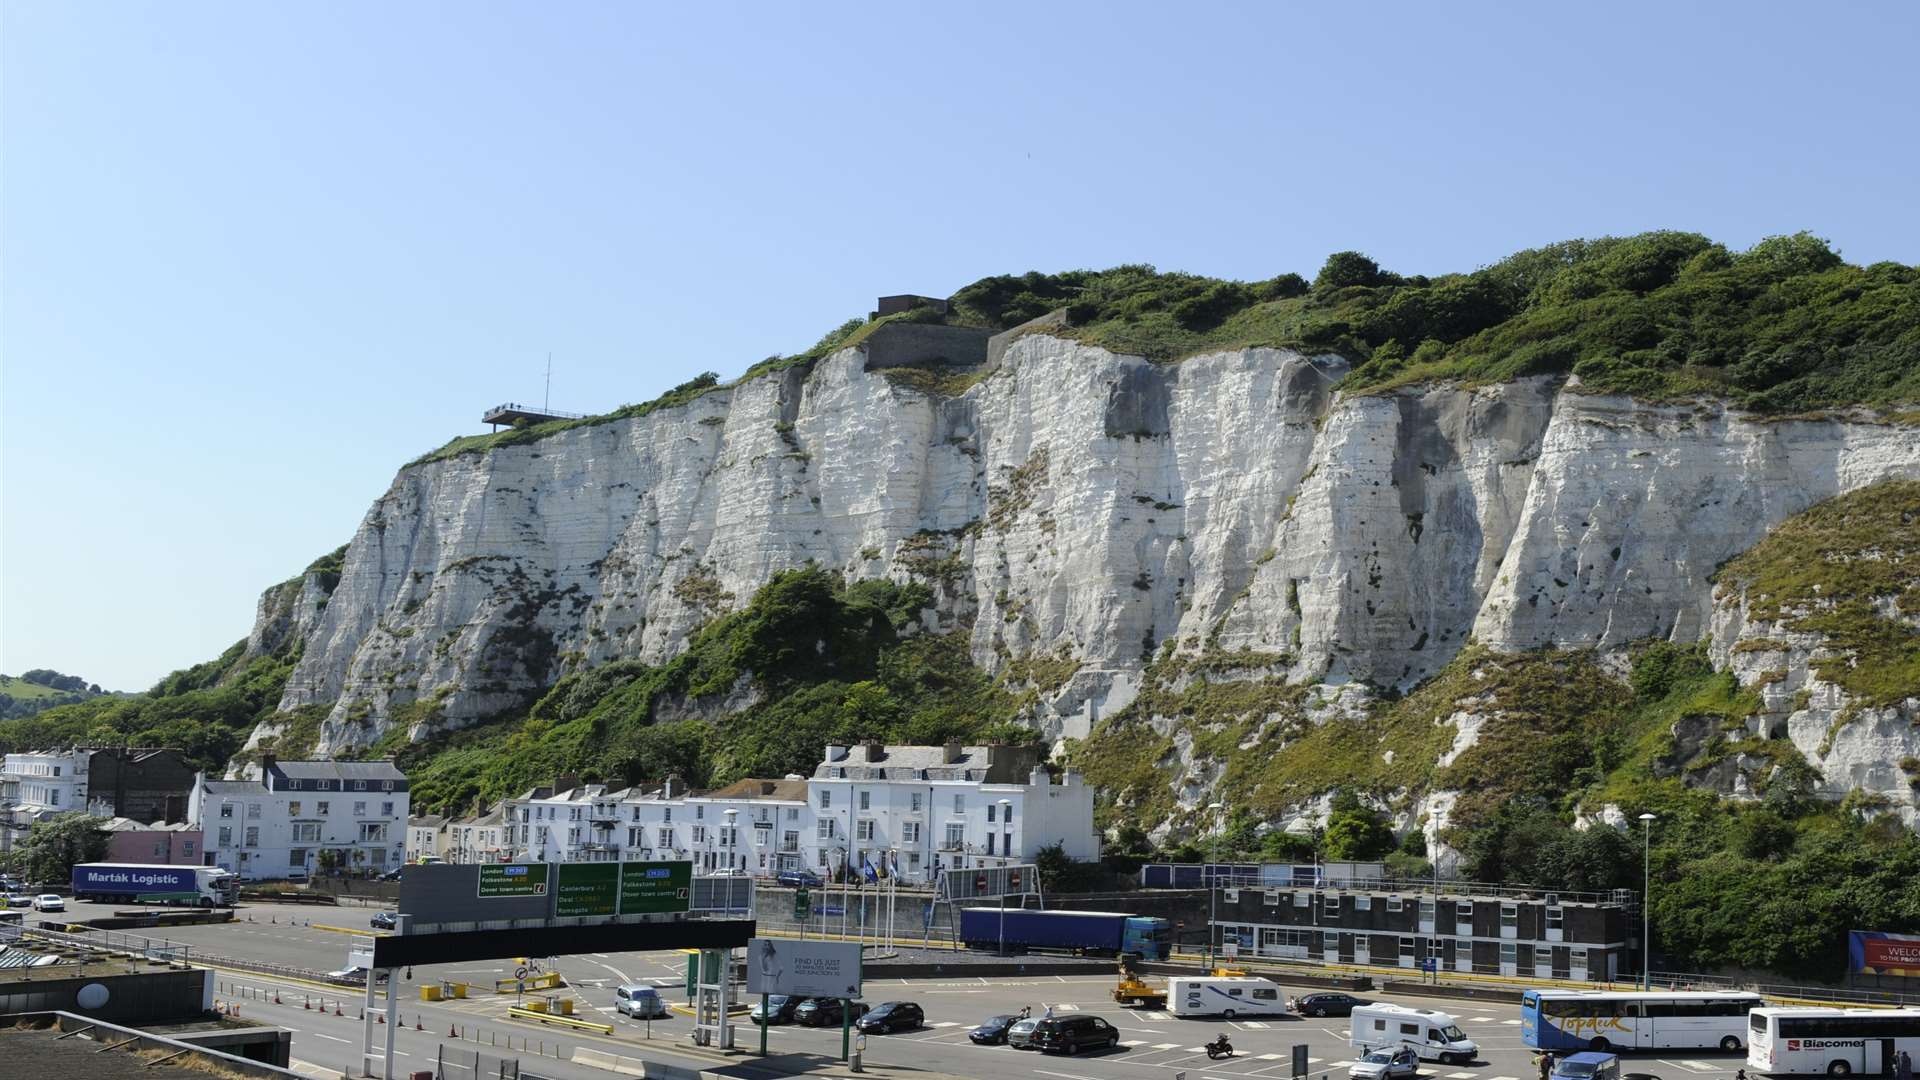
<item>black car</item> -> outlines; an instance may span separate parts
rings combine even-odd
[[[1087,1015],[1046,1018],[1036,1027],[1033,1039],[1034,1045],[1044,1053],[1076,1054],[1088,1049],[1113,1049],[1119,1045],[1120,1037],[1117,1029],[1100,1017]]]
[[[864,1033],[887,1034],[897,1030],[911,1030],[923,1026],[925,1019],[924,1012],[918,1004],[904,1001],[891,1001],[881,1003],[856,1021],[854,1027]]]
[[[794,1022],[796,1010],[809,999],[795,995],[769,995],[763,1004],[755,1003],[749,1011],[749,1016],[752,1022],[760,1024],[781,1024]]]
[[[1325,992],[1300,996],[1289,1004],[1292,1011],[1305,1016],[1321,1017],[1332,1016],[1349,1016],[1355,1007],[1374,1004],[1370,1000],[1339,992]]]
[[[781,885],[793,887],[819,887],[823,885],[823,881],[820,876],[809,870],[802,868],[790,868],[779,872],[776,876],[776,882]]]
[[[967,1034],[971,1042],[981,1045],[998,1045],[1006,1042],[1009,1028],[1021,1018],[1014,1014],[1002,1014],[989,1017]]]
[[[842,1024],[842,1002],[837,998],[815,998],[806,1001],[797,1007],[793,1014],[794,1022],[803,1026],[831,1026]],[[856,1021],[868,1011],[869,1005],[856,1001],[851,1003],[851,1019]]]
[[[392,930],[396,928],[397,924],[396,914],[392,912],[382,911],[374,914],[370,920],[370,926],[375,929]]]

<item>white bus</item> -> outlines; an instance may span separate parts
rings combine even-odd
[[[1523,1043],[1530,1048],[1548,1050],[1720,1049],[1732,1053],[1746,1045],[1749,1011],[1765,1004],[1758,994],[1739,991],[1675,991],[1623,992],[1541,989],[1524,992],[1521,1010]]]
[[[1899,1052],[1905,1051],[1914,1065],[1920,1068],[1920,1009],[1762,1008],[1750,1012],[1747,1068],[1763,1074],[1783,1076],[1817,1074],[1845,1076],[1856,1074],[1891,1074]]]
[[[1175,1017],[1218,1016],[1230,1019],[1240,1016],[1286,1015],[1285,999],[1278,984],[1261,977],[1175,977],[1168,981],[1168,1009]]]

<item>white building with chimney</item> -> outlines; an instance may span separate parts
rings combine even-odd
[[[965,746],[955,742],[942,746],[830,745],[811,777],[747,779],[714,791],[688,791],[673,779],[657,787],[611,790],[605,785],[560,781],[503,803],[506,858],[563,861],[692,859],[703,872],[732,867],[760,877],[802,868],[825,876],[845,869],[890,871],[909,881],[926,881],[943,871],[1031,862],[1041,849],[1058,844],[1072,860],[1096,860],[1100,851],[1091,788],[1071,769],[1054,777],[1037,747]]]
[[[409,805],[408,778],[390,761],[281,761],[263,754],[259,780],[229,780],[198,777],[189,799],[188,822],[202,830],[206,864],[230,869],[247,881],[309,876],[330,868],[345,872],[381,872],[401,865],[405,859]]]

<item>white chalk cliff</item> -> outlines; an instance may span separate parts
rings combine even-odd
[[[1920,428],[1859,416],[1765,421],[1712,405],[1658,406],[1582,393],[1554,378],[1359,397],[1334,393],[1346,363],[1274,349],[1233,350],[1162,365],[1038,333],[1017,339],[996,370],[956,397],[930,396],[868,369],[860,348],[708,393],[687,405],[404,468],[362,521],[330,599],[302,595],[263,612],[255,637],[295,634],[304,646],[281,707],[330,705],[319,750],[340,753],[377,740],[406,702],[437,702],[416,736],[518,707],[565,672],[619,657],[664,661],[709,617],[743,603],[775,572],[813,561],[854,578],[885,576],[934,584],[943,623],[971,627],[974,661],[992,671],[1031,653],[1070,656],[1080,667],[1034,718],[1054,735],[1077,736],[1134,698],[1147,657],[1171,637],[1183,649],[1255,650],[1291,680],[1406,688],[1441,669],[1470,639],[1499,650],[1623,644],[1653,636],[1693,642],[1717,629],[1711,574],[1781,521],[1819,501],[1890,477],[1920,478]],[[1893,780],[1852,761],[1848,782],[1878,787]]]

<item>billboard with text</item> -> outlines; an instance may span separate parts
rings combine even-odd
[[[810,941],[755,937],[748,942],[746,969],[748,994],[781,994],[811,997],[854,998],[859,996],[861,984],[861,946],[859,942]]]
[[[1915,935],[1868,931],[1851,931],[1849,946],[1851,973],[1904,977],[1920,977],[1920,935]]]

